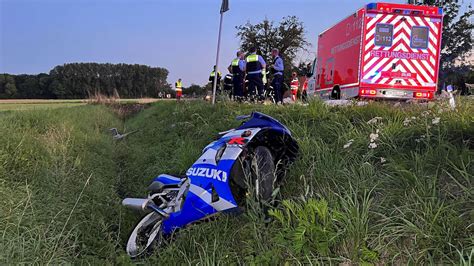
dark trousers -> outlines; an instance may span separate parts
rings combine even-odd
[[[258,95],[260,98],[263,94],[264,87],[262,79],[263,77],[261,73],[257,73],[255,74],[247,74],[247,80],[249,81],[248,88],[249,92],[249,96],[256,95]],[[257,88],[257,92],[256,94],[256,90]]]
[[[276,103],[281,102],[282,104],[283,100],[283,93],[282,89],[283,77],[282,75],[274,75],[272,82],[272,86],[274,90],[275,100]]]
[[[221,93],[220,83],[217,83],[216,88],[216,93]]]
[[[307,102],[307,91],[305,90],[303,90],[302,94],[302,98],[303,102]]]
[[[243,95],[243,76],[241,75],[235,75],[233,78],[233,91],[234,91],[233,95],[238,97],[242,97]]]

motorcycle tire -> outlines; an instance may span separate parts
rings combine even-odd
[[[254,149],[253,156],[251,166],[252,178],[255,182],[255,190],[257,198],[265,203],[270,203],[276,179],[276,169],[274,159],[270,149],[264,146],[258,146]]]
[[[162,239],[161,228],[163,220],[162,216],[155,212],[151,212],[142,218],[138,224],[137,224],[132,232],[129,237],[126,248],[127,253],[130,257],[135,258],[150,252],[152,251],[153,247],[158,246]]]

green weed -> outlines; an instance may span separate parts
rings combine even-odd
[[[122,122],[111,110],[101,106],[84,106],[62,109],[0,113],[0,263],[43,263],[131,264],[123,250],[129,233],[140,216],[120,206],[121,199],[127,196],[142,196],[151,179],[161,173],[183,175],[204,148],[218,133],[240,125],[234,117],[257,110],[273,116],[289,127],[300,146],[300,155],[284,180],[277,198],[282,201],[271,210],[274,222],[264,223],[256,202],[249,200],[246,211],[239,215],[226,215],[182,229],[163,247],[151,256],[135,263],[156,264],[336,264],[343,263],[366,264],[472,264],[474,242],[473,238],[474,106],[471,99],[458,101],[458,109],[453,113],[442,103],[398,107],[378,101],[362,107],[328,107],[316,100],[307,106],[269,106],[243,105],[227,102],[214,106],[201,102],[159,102]],[[123,141],[114,142],[108,134],[111,126],[125,131],[140,130]]]

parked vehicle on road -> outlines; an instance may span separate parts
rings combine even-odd
[[[437,88],[443,17],[443,10],[437,7],[388,3],[371,3],[360,9],[333,26],[319,34],[317,54],[308,81],[308,96],[330,97],[336,99],[355,97],[370,98],[423,99],[432,99]]]

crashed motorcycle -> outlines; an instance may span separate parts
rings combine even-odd
[[[294,162],[298,153],[298,145],[288,128],[272,117],[258,112],[254,112],[250,115],[236,117],[243,121],[239,127],[218,134],[222,136],[204,148],[200,157],[187,171],[185,177],[180,177],[162,174],[154,178],[148,189],[149,193],[147,198],[127,198],[123,200],[122,205],[146,213],[130,234],[126,247],[129,256],[136,257],[147,253],[158,246],[175,231],[188,225],[211,217],[220,213],[239,210],[245,200],[245,195],[251,190],[259,202],[269,203],[272,199],[273,193],[284,178],[289,165]]]

